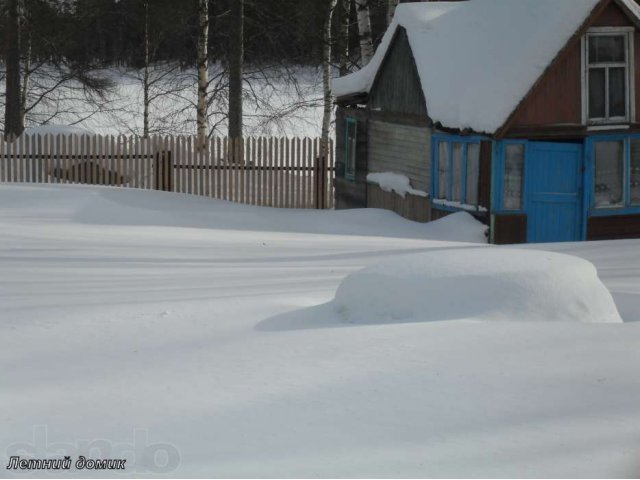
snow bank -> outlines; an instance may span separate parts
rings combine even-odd
[[[346,278],[339,287],[332,303],[334,310],[350,323],[376,323],[473,319],[525,321],[567,321],[593,323],[618,323],[622,322],[610,293],[598,278],[596,267],[588,261],[572,256],[548,252],[495,248],[461,248],[405,256],[371,266]]]
[[[197,196],[145,190],[77,185],[0,185],[0,206],[4,208],[20,208],[25,217],[45,215],[74,223],[106,225],[174,227],[223,230],[276,232],[405,238],[473,243],[487,243],[486,226],[464,212],[451,215],[443,219],[428,223],[420,223],[407,220],[391,211],[378,209],[328,210],[281,209],[244,205]],[[33,212],[27,213],[24,208],[33,208]]]
[[[395,192],[404,198],[408,194],[424,197],[429,196],[426,192],[414,189],[411,187],[410,180],[407,176],[391,172],[383,172],[381,173],[371,173],[367,175],[367,181],[370,183],[379,185],[381,189],[387,192]]]
[[[299,328],[303,308],[328,302],[346,275],[384,260],[431,249],[441,257],[446,248],[458,254],[471,246],[423,239],[429,233],[450,225],[478,231],[479,225],[464,213],[422,226],[383,210],[318,212],[253,208],[179,194],[92,187],[0,185],[0,411],[0,465],[5,466],[13,453],[28,458],[59,458],[63,455],[129,459],[122,477],[223,478],[630,478],[638,477],[640,399],[640,240],[530,245],[527,249],[552,248],[584,256],[595,263],[629,324],[596,325],[567,322],[428,322],[381,325],[330,325]],[[325,232],[329,229],[372,233],[373,237],[298,233],[294,230]],[[258,329],[262,321],[291,312],[292,322]],[[108,477],[108,472],[60,471],[66,477]],[[163,446],[179,449],[179,462],[169,462],[164,452],[149,456]],[[37,475],[58,478],[60,473],[39,471]]]

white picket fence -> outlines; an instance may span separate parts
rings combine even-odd
[[[23,135],[12,142],[0,141],[0,182],[108,185],[128,188],[151,189],[197,195],[253,205],[292,208],[334,208],[335,158],[333,140],[326,156],[320,156],[320,138],[251,137],[242,139],[214,138],[207,140],[206,145],[200,145],[195,137],[171,136],[158,136],[147,138],[132,136],[110,136],[48,135]]]

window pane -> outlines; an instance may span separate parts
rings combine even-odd
[[[596,142],[595,147],[595,206],[600,207],[617,206],[623,204],[623,142],[619,141],[609,141],[607,142]]]
[[[347,164],[347,168],[346,172],[348,177],[352,178],[355,176],[356,154],[357,149],[356,138],[349,138],[349,156]]]
[[[466,204],[474,205],[478,204],[479,169],[480,157],[480,144],[468,144],[467,163],[467,171]]]
[[[610,68],[609,73],[609,117],[626,117],[626,68]]]
[[[605,69],[592,69],[589,70],[589,118],[605,118]]]
[[[357,146],[357,123],[353,122],[347,122],[347,142],[345,160],[345,178],[353,179],[355,175],[356,158]]]
[[[631,203],[635,205],[640,205],[640,139],[633,139],[631,142],[631,151],[630,174],[630,191]]]
[[[438,179],[438,198],[443,199],[447,199],[448,195],[449,175],[449,153],[448,143],[442,141],[439,145],[438,172],[439,176]]]
[[[522,197],[524,170],[524,145],[507,145],[506,149],[505,162],[503,202],[503,206],[505,210],[522,210]]]
[[[462,198],[462,181],[463,159],[463,151],[464,145],[460,143],[453,143],[452,180],[452,196],[450,200],[454,201],[461,202]]]
[[[613,36],[598,36],[589,36],[589,63],[618,62],[626,62],[625,47],[625,37],[621,35]]]

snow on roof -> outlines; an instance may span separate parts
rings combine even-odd
[[[334,92],[337,97],[369,92],[398,26],[404,27],[407,32],[431,119],[449,128],[470,129],[479,132],[493,133],[502,126],[539,77],[584,22],[600,0],[470,0],[459,2],[408,3],[399,5],[392,23],[370,63],[362,70],[334,81]],[[621,4],[640,19],[640,7],[631,0],[616,0]]]

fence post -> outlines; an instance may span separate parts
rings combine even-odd
[[[173,165],[172,152],[165,149],[164,150],[160,150],[155,153],[154,164],[154,190],[173,192]]]

